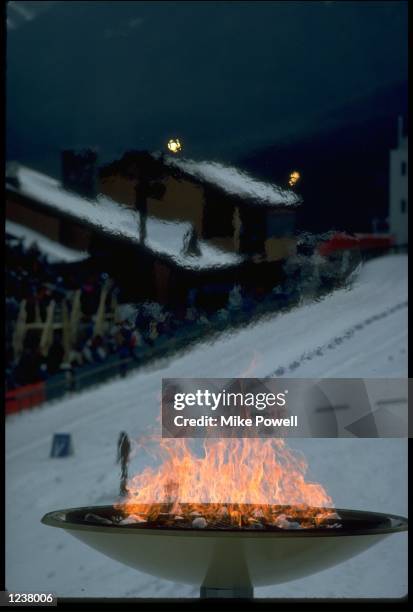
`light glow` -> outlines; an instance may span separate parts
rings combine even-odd
[[[178,138],[174,138],[169,140],[167,144],[168,148],[172,153],[176,154],[180,152],[182,148],[182,144]]]
[[[290,174],[288,183],[290,187],[294,186],[298,181],[299,180],[301,175],[300,174],[298,171],[294,171],[290,173]]]

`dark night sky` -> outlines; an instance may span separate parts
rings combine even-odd
[[[101,159],[108,160],[128,148],[160,149],[168,137],[177,134],[183,139],[186,156],[232,160],[273,142],[285,142],[320,129],[329,122],[341,123],[341,109],[381,89],[407,80],[407,2],[389,1],[323,2],[8,2],[7,111],[8,156],[52,172],[58,168],[58,152],[62,147],[99,145]]]

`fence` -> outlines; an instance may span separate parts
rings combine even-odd
[[[218,313],[214,314],[207,323],[194,322],[177,331],[172,337],[160,337],[150,346],[146,346],[137,351],[135,358],[119,359],[118,355],[110,355],[103,364],[89,364],[73,370],[59,373],[43,383],[39,383],[39,388],[35,385],[26,386],[7,393],[6,398],[11,394],[16,395],[14,408],[5,410],[9,414],[75,393],[117,377],[123,377],[132,371],[155,360],[173,355],[195,343],[217,334],[224,330],[246,325],[259,317],[274,311],[282,312],[298,301],[296,296],[277,295],[269,297],[256,305],[253,313],[236,310],[232,312],[227,311],[227,319]],[[39,395],[40,385],[43,395]]]

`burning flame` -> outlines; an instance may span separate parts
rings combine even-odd
[[[154,520],[163,512],[161,504],[166,504],[172,516],[183,514],[180,504],[189,505],[192,515],[201,515],[208,521],[217,521],[224,508],[231,524],[240,526],[254,519],[257,513],[266,514],[268,520],[273,520],[273,511],[265,506],[292,506],[299,510],[302,517],[315,517],[319,524],[323,519],[323,511],[319,508],[333,508],[333,504],[322,485],[305,481],[307,462],[299,453],[288,448],[284,440],[251,438],[204,439],[202,453],[196,452],[186,439],[172,439],[162,438],[157,446],[163,460],[157,468],[147,467],[128,482],[128,495],[125,501],[118,506],[124,513],[139,515],[145,520]],[[325,510],[325,517],[332,512]]]
[[[167,146],[170,151],[175,154],[181,151],[182,147],[182,145],[179,139],[177,138],[173,138],[168,141]]]

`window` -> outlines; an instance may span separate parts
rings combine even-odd
[[[401,175],[404,176],[406,175],[407,165],[405,161],[404,161],[402,162],[401,163]]]
[[[407,208],[406,204],[406,200],[402,199],[400,203],[401,207],[401,213],[404,214],[405,214]]]

